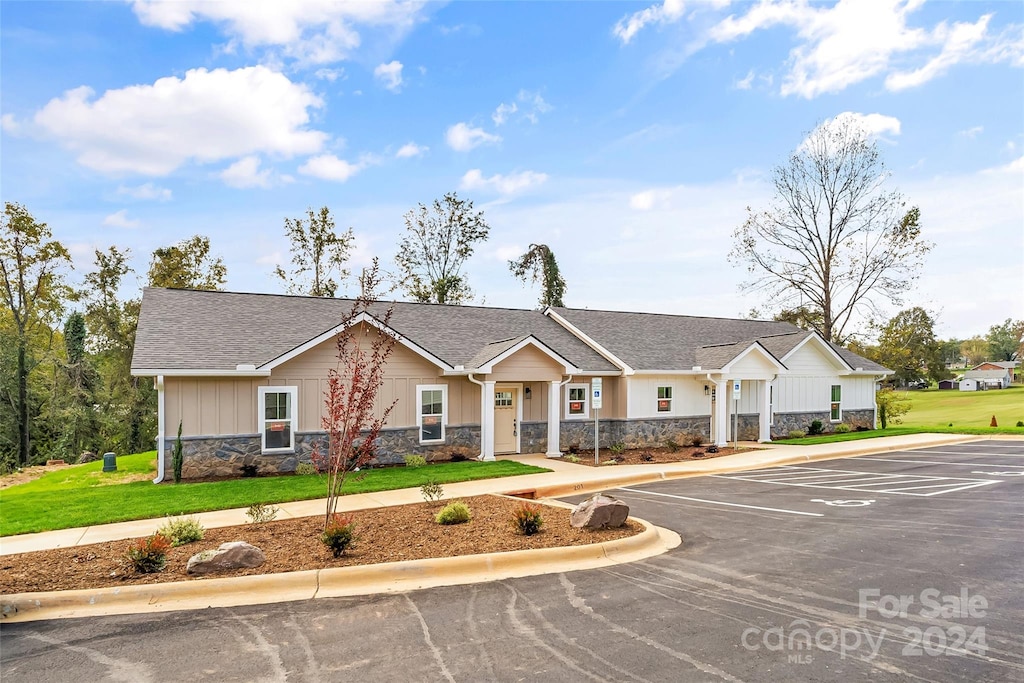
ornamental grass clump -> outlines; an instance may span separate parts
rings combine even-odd
[[[131,544],[126,552],[126,558],[130,567],[137,573],[155,573],[161,571],[166,565],[166,554],[171,547],[171,541],[158,533],[145,538],[137,539]]]
[[[514,510],[512,523],[518,534],[529,536],[536,534],[540,531],[543,525],[543,518],[541,514],[539,506],[528,503],[523,503]]]
[[[341,557],[345,552],[357,539],[355,532],[355,524],[352,518],[335,513],[328,521],[321,535],[321,542],[330,549],[335,558]]]
[[[435,517],[436,523],[443,525],[449,525],[465,523],[471,520],[471,512],[469,506],[465,503],[461,501],[456,501],[445,506]]]
[[[205,530],[201,523],[194,517],[187,518],[170,518],[159,528],[157,533],[168,539],[174,547],[202,540],[205,534]]]

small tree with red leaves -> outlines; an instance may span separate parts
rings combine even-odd
[[[376,407],[378,392],[382,385],[385,368],[397,339],[388,332],[392,311],[390,307],[381,315],[374,315],[375,290],[380,281],[379,266],[375,258],[372,266],[365,270],[360,278],[361,292],[343,322],[337,337],[337,367],[329,371],[327,388],[325,392],[325,414],[321,421],[328,438],[326,451],[318,442],[313,448],[312,459],[318,470],[326,474],[328,489],[325,530],[335,516],[344,481],[349,474],[370,463],[374,456],[375,443],[398,399],[378,412]]]

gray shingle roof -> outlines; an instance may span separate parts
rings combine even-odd
[[[336,327],[351,310],[351,300],[261,294],[148,288],[144,290],[132,370],[234,370],[239,364],[263,365]],[[552,309],[635,370],[687,371],[698,364],[706,370],[722,367],[756,340],[779,360],[809,334],[788,323],[781,322],[558,308]],[[451,366],[478,367],[530,335],[585,372],[608,372],[617,368],[551,318],[536,310],[383,302],[375,305],[373,314],[382,318],[388,306],[392,306],[391,328]],[[843,348],[832,346],[852,367],[881,372],[884,368]]]
[[[234,370],[238,364],[263,365],[337,326],[351,310],[351,300],[260,294],[148,288],[144,290],[132,369],[162,370],[185,369]],[[377,304],[373,312],[381,318],[389,305],[394,306],[390,327],[449,364],[473,367],[471,361],[490,344],[532,335],[581,369],[597,372],[615,370],[612,364],[540,311],[395,302]]]

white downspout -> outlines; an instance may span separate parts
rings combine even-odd
[[[156,386],[158,393],[158,434],[157,438],[158,460],[157,465],[158,471],[153,483],[160,483],[164,480],[165,472],[165,444],[166,436],[165,413],[165,400],[164,375],[158,375],[156,379]]]
[[[487,417],[488,402],[485,382],[475,379],[474,373],[467,373],[467,379],[480,387],[481,395],[480,418],[480,428],[481,452],[477,459],[480,460],[485,460],[488,452],[486,441],[493,438],[489,432]]]

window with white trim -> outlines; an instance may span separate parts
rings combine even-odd
[[[589,384],[568,384],[566,388],[566,409],[565,414],[567,419],[584,419],[589,418],[589,398],[590,388]]]
[[[418,406],[417,419],[417,424],[419,431],[419,443],[424,444],[445,442],[445,427],[447,420],[447,385],[417,385]]]
[[[830,421],[834,422],[838,422],[842,420],[841,405],[841,385],[831,385]]]
[[[672,412],[672,386],[659,386],[657,389],[657,412]]]
[[[275,453],[294,452],[294,442],[297,419],[297,402],[298,388],[293,386],[260,386],[258,390],[258,421],[261,437],[261,453]]]

